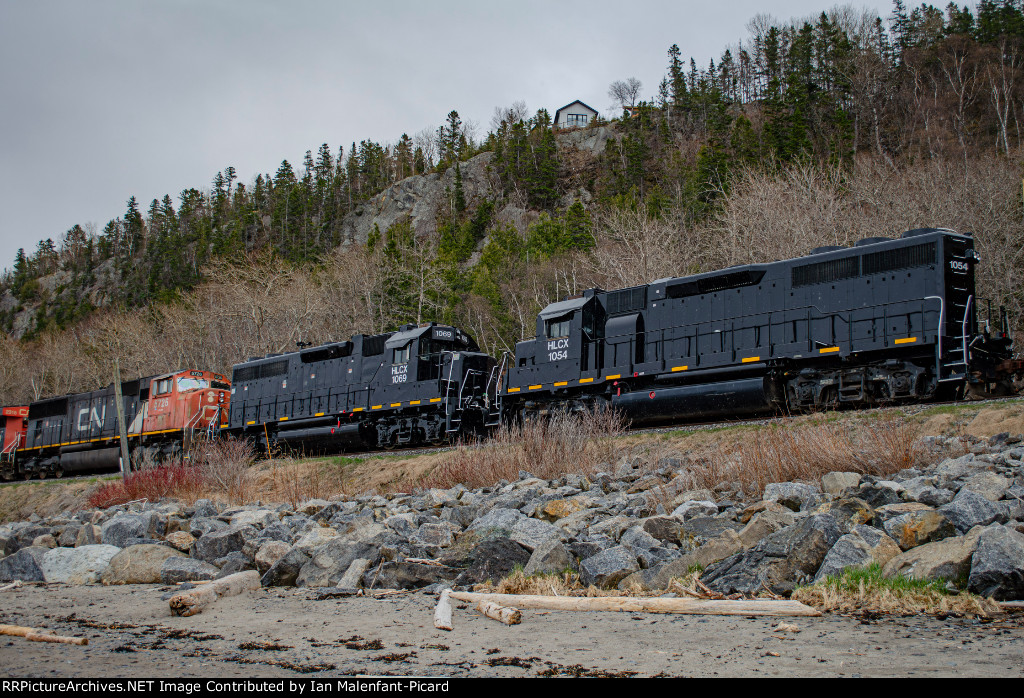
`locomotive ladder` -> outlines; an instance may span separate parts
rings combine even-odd
[[[487,413],[485,421],[485,426],[491,427],[500,425],[501,409],[501,382],[505,372],[509,354],[506,350],[502,355],[501,363],[492,367],[485,390],[485,399],[487,402]],[[494,400],[491,399],[491,386],[494,385]]]

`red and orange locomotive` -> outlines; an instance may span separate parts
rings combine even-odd
[[[67,472],[117,467],[121,456],[114,384],[103,389],[41,400],[26,407],[4,409],[3,455],[0,459],[0,479],[10,480],[19,474],[22,478],[60,476]],[[214,432],[227,417],[230,398],[230,382],[222,375],[207,371],[183,370],[121,383],[121,395],[131,459],[158,459],[187,453],[196,434]]]

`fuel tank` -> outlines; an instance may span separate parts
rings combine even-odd
[[[765,413],[772,411],[771,391],[768,378],[761,376],[702,384],[660,388],[626,393],[612,397],[612,407],[635,423],[650,423],[670,420],[708,418],[732,415]]]

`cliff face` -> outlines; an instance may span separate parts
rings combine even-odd
[[[382,233],[396,223],[409,219],[418,237],[436,233],[438,216],[451,204],[451,197],[455,184],[455,168],[451,167],[444,174],[434,173],[409,177],[391,186],[345,217],[342,224],[343,238],[347,243],[364,243],[376,224]],[[566,174],[571,177],[579,164],[590,162],[605,149],[608,140],[614,137],[614,130],[608,126],[559,132],[556,139],[563,164],[567,170]],[[464,192],[468,208],[472,209],[484,199],[494,197],[499,183],[491,169],[494,153],[484,152],[460,164]],[[497,215],[497,219],[521,224],[535,219],[537,214],[517,206],[513,203],[505,206]],[[589,200],[589,192],[581,191],[567,195],[569,205],[575,197]]]
[[[421,236],[435,233],[439,215],[451,204],[451,193],[455,187],[455,168],[451,167],[444,174],[434,173],[409,177],[398,182],[374,197],[344,217],[342,225],[343,239],[348,243],[364,243],[376,224],[382,233],[393,225],[406,219],[410,220],[417,235]],[[464,194],[469,208],[473,208],[483,200],[494,195],[490,166],[494,153],[484,152],[460,164]]]

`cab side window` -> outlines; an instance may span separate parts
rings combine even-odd
[[[411,342],[402,348],[394,348],[393,363],[396,364],[408,363],[411,355]]]
[[[561,338],[568,337],[570,330],[570,322],[571,314],[546,321],[546,334],[548,339]]]

